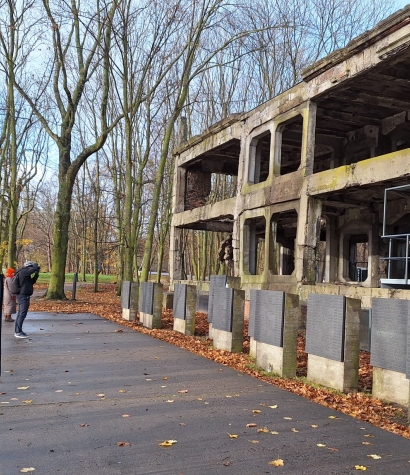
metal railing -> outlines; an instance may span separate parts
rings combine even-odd
[[[387,261],[387,279],[403,279],[406,286],[409,280],[409,264],[410,260],[409,251],[410,234],[398,234],[394,235],[383,235],[382,239],[389,239],[388,257],[384,257],[379,259]],[[396,262],[399,263],[404,263],[404,273],[403,278],[399,275],[392,277],[392,264]],[[399,244],[402,244],[401,248],[403,249],[403,243],[404,245],[404,256],[393,255],[394,243],[397,242],[397,248],[399,248]],[[398,270],[396,266],[396,273]]]

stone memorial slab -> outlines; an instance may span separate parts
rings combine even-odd
[[[257,293],[260,291],[251,288],[250,293],[249,315],[248,330],[248,334],[251,338],[255,336],[255,329],[256,311],[256,307]]]
[[[187,288],[187,284],[175,284],[174,287],[173,315],[174,318],[178,318],[184,320],[186,319],[186,306]]]
[[[129,281],[123,281],[122,283],[121,296],[121,307],[125,309],[129,309],[130,307],[131,284],[131,282]]]
[[[211,318],[212,318],[213,309],[214,293],[214,289],[220,287],[226,288],[227,280],[227,276],[225,275],[212,275],[210,278],[210,287],[208,305],[208,322],[212,322]]]
[[[307,315],[306,334],[306,353],[340,362],[344,362],[344,354],[345,312],[346,305],[344,296],[334,295],[309,294],[308,299]]]
[[[228,332],[232,332],[233,301],[233,289],[222,287],[215,287],[214,289],[213,296],[214,300],[212,308],[212,325],[214,329],[222,330]]]
[[[154,287],[154,283],[150,282],[144,282],[140,284],[141,294],[139,311],[143,313],[153,315],[153,307]]]
[[[261,290],[257,291],[255,305],[255,316],[254,339],[259,342],[279,347],[283,347],[284,304],[285,295],[284,292],[278,291]]]
[[[408,338],[409,301],[400,299],[378,298],[372,298],[372,318],[371,353],[370,364],[376,367],[402,373],[406,373],[407,346]]]

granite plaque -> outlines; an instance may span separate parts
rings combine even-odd
[[[259,291],[251,288],[250,293],[249,315],[248,328],[248,336],[253,337],[255,336],[255,331],[256,309],[256,305],[257,295]]]
[[[121,296],[121,307],[125,309],[129,309],[130,307],[131,284],[131,282],[129,281],[123,281],[122,283]]]
[[[213,294],[214,298],[214,302],[212,308],[212,324],[213,328],[229,332],[233,331],[232,330],[233,304],[233,296],[234,290],[229,288],[221,287],[215,287]]]
[[[309,294],[308,298],[306,332],[306,353],[340,362],[344,362],[344,354],[345,312],[346,304],[344,296],[334,295]]]
[[[208,305],[208,322],[212,322],[213,303],[214,299],[214,289],[220,287],[226,288],[227,280],[227,276],[225,275],[212,275],[210,278],[210,287]]]
[[[408,337],[409,301],[400,299],[378,298],[372,298],[372,318],[371,353],[370,364],[379,368],[385,369],[402,373],[406,373],[407,345]]]
[[[186,306],[187,288],[187,284],[175,284],[174,287],[173,315],[174,318],[178,318],[184,320],[186,319]]]
[[[256,293],[255,311],[254,339],[259,342],[279,347],[283,347],[284,304],[284,300],[285,296],[284,292],[278,291],[261,290]]]
[[[139,308],[140,312],[150,315],[154,314],[153,313],[153,307],[154,287],[154,283],[150,282],[144,282],[140,284],[140,306]]]

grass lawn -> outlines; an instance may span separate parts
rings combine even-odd
[[[98,283],[115,283],[117,280],[117,276],[105,275],[100,274],[98,277]],[[51,273],[44,272],[40,272],[39,277],[37,281],[40,284],[48,284],[50,280]],[[73,282],[73,278],[74,274],[72,273],[66,273],[65,276],[65,282]],[[86,274],[86,282],[90,283],[94,283],[94,274]],[[82,282],[82,274],[78,276],[78,282]]]

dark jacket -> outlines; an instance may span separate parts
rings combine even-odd
[[[31,296],[33,293],[33,286],[36,282],[38,278],[39,274],[39,269],[38,265],[32,265],[30,266],[19,268],[16,274],[19,278],[19,283],[21,288],[20,295],[24,295]],[[32,273],[34,276],[32,277]]]

